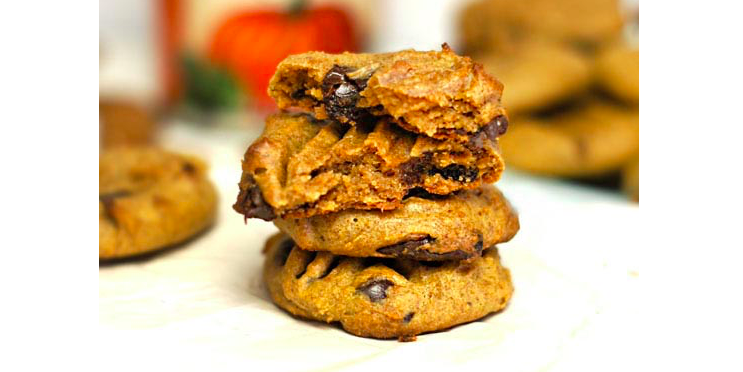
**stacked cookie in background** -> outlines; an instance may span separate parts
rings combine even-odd
[[[509,124],[500,100],[502,84],[484,72],[481,65],[455,54],[445,44],[441,52],[406,51],[382,54],[329,54],[314,52],[288,57],[279,65],[268,90],[281,109],[298,109],[303,112],[281,112],[268,117],[264,133],[248,148],[243,161],[239,196],[233,208],[247,218],[271,219],[282,232],[267,241],[264,277],[274,302],[296,316],[328,322],[339,322],[346,331],[363,337],[412,339],[417,334],[444,329],[480,318],[505,307],[513,291],[509,271],[500,264],[496,244],[510,240],[519,229],[518,216],[494,185],[505,167],[498,148],[499,139]]]
[[[503,103],[509,110],[512,127],[502,142],[503,156],[513,167],[537,174],[588,180],[613,181],[623,171],[622,182],[629,196],[636,201],[639,197],[636,173],[639,151],[639,55],[632,29],[617,0],[481,0],[466,7],[459,18],[463,50],[485,66],[488,71],[498,77],[505,85]]]

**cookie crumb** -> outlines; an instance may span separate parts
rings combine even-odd
[[[398,338],[398,342],[413,342],[417,341],[417,336],[415,335],[403,335]]]

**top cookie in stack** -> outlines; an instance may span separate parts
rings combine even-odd
[[[255,217],[265,219],[306,217],[352,209],[395,210],[412,191],[443,195],[497,181],[504,167],[498,146],[498,137],[506,132],[508,121],[500,101],[502,84],[484,72],[481,66],[467,57],[458,56],[445,45],[440,52],[405,51],[385,54],[346,54],[335,55],[313,52],[289,57],[279,65],[268,90],[281,109],[296,108],[311,111],[314,115],[281,112],[268,118],[263,135],[252,144],[245,155],[239,196],[234,208],[248,218]]]

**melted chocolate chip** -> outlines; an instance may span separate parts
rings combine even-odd
[[[478,174],[478,170],[474,168],[468,168],[462,165],[456,164],[451,164],[442,169],[434,168],[430,169],[428,174],[432,175],[437,173],[448,179],[457,180],[461,182],[471,182],[477,179]]]
[[[431,261],[462,260],[470,257],[471,255],[461,250],[444,253],[434,253],[421,249],[422,246],[433,243],[436,239],[429,236],[419,239],[413,239],[377,249],[376,252],[393,257],[414,259],[422,262]]]
[[[360,97],[360,92],[366,88],[368,79],[354,80],[348,77],[347,73],[353,71],[353,68],[335,65],[325,76],[322,83],[323,101],[326,111],[331,118],[343,122],[350,120],[357,122],[368,121],[370,115],[368,110],[355,107]]]
[[[395,284],[389,280],[385,279],[371,279],[356,289],[360,292],[364,294],[373,302],[378,302],[388,297],[386,292],[388,288]]]
[[[247,218],[259,218],[268,221],[270,221],[276,218],[273,208],[267,203],[263,197],[262,193],[251,177],[248,178],[249,186],[241,189],[236,202],[233,206],[233,209],[239,213],[243,214]]]
[[[405,323],[409,323],[411,321],[415,314],[415,312],[410,312],[404,316],[403,321]]]
[[[183,164],[182,169],[183,172],[189,175],[191,175],[195,174],[196,170],[196,167],[191,163],[186,162],[186,163]]]
[[[118,225],[118,223],[114,216],[112,212],[114,201],[120,198],[126,197],[131,195],[131,192],[123,190],[103,194],[99,194],[99,200],[103,205],[106,218],[110,221],[115,225]]]
[[[468,168],[462,165],[456,164],[451,164],[443,168],[434,167],[432,163],[432,155],[428,153],[420,157],[415,158],[401,165],[401,181],[409,185],[414,185],[422,183],[422,176],[426,174],[431,175],[439,174],[444,178],[456,180],[462,182],[471,182],[477,179],[479,172],[477,168]]]

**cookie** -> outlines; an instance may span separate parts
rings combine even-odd
[[[484,0],[470,4],[461,12],[460,21],[461,40],[464,50],[468,53],[499,52],[508,53],[522,43],[537,40],[555,41],[578,46],[582,49],[594,49],[599,45],[620,35],[622,30],[623,22],[618,0],[521,0],[517,1],[507,0]]]
[[[119,148],[102,152],[99,161],[99,259],[111,259],[137,255],[157,250],[182,242],[208,227],[214,221],[217,200],[216,191],[207,177],[205,164],[196,158],[176,154],[154,148]]]
[[[512,115],[545,108],[559,104],[564,101],[587,89],[591,80],[591,65],[587,57],[563,45],[552,43],[527,43],[510,55],[490,55],[478,59],[485,67],[488,72],[497,76],[504,84],[504,89],[502,101]]]
[[[618,170],[639,151],[639,112],[608,103],[595,101],[579,105],[564,112],[555,113],[543,118],[525,117],[517,118],[508,135],[503,137],[501,144],[504,157],[508,164],[516,168],[538,174],[571,177],[584,177],[597,176]]]
[[[637,202],[639,202],[639,156],[625,165],[622,170],[622,188],[625,193],[630,200]]]
[[[502,84],[485,72],[480,64],[473,62],[470,58],[457,55],[444,45],[443,50],[423,52],[411,50],[379,54],[328,54],[320,52],[312,52],[289,56],[279,64],[269,86],[269,93],[276,101],[279,108],[296,107],[314,112],[318,119],[332,118],[342,123],[354,124],[366,122],[381,116],[390,116],[400,127],[435,138],[460,138],[467,141],[467,134],[474,133],[505,118],[505,111],[500,104]]]
[[[493,247],[483,251],[482,256],[470,262],[452,261],[429,263],[411,260],[344,257],[325,252],[312,252],[299,249],[286,235],[278,234],[267,241],[264,275],[270,294],[276,304],[296,316],[332,323],[338,321],[347,332],[363,337],[404,339],[418,334],[445,329],[481,318],[488,314],[503,309],[510,299],[513,289],[508,269],[501,266],[497,248]]]
[[[349,208],[387,210],[398,208],[404,198],[412,189],[421,188],[430,193],[444,195],[460,190],[477,188],[483,183],[497,182],[504,167],[497,143],[498,127],[490,126],[469,137],[469,141],[463,144],[453,140],[439,140],[405,131],[396,125],[388,118],[382,118],[374,123],[349,126],[330,120],[316,120],[309,115],[281,113],[268,117],[264,133],[247,149],[242,165],[243,173],[239,187],[240,191],[233,209],[249,218],[255,217],[270,221],[278,216],[284,218],[300,218],[340,211]]]
[[[639,50],[625,45],[615,45],[605,49],[597,56],[594,67],[595,77],[598,85],[605,91],[613,96],[630,104],[637,105],[639,101]]]
[[[493,185],[486,185],[474,190],[462,191],[446,197],[424,194],[406,198],[400,207],[391,211],[345,210],[341,212],[298,219],[277,219],[273,222],[280,230],[286,233],[304,250],[323,251],[345,256],[403,258],[429,261],[469,259],[480,255],[483,248],[510,240],[520,228],[517,215],[503,195]]]
[[[148,112],[140,106],[126,101],[108,100],[100,100],[99,105],[100,135],[100,147],[105,148],[124,145],[135,146],[151,144],[154,140],[156,124]]]

